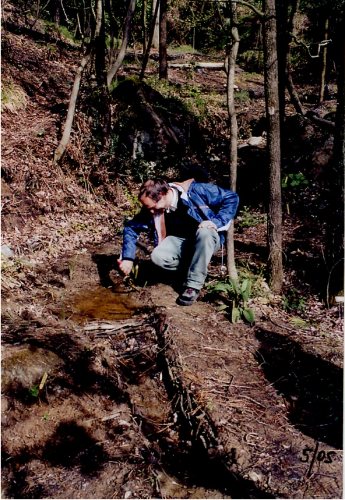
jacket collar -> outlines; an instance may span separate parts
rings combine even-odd
[[[169,183],[170,186],[176,188],[181,194],[181,198],[188,199],[187,192],[190,186],[194,181],[194,178],[192,178],[182,182],[177,182]]]

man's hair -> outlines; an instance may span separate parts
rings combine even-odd
[[[140,201],[143,196],[151,198],[155,202],[160,200],[163,195],[167,194],[168,190],[170,189],[168,183],[164,180],[160,178],[153,178],[155,179],[150,179],[143,183],[139,191],[138,198]]]

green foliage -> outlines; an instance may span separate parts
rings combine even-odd
[[[181,44],[183,45],[178,45],[170,47],[169,53],[176,54],[189,54],[195,52],[195,51],[191,45],[185,45]]]
[[[196,116],[200,118],[204,118],[207,113],[207,103],[206,99],[202,95],[201,90],[199,86],[192,84],[188,84],[183,87],[183,91],[181,95],[186,105],[187,109]]]
[[[33,385],[33,386],[29,388],[29,393],[32,397],[37,398],[39,394],[39,386],[37,385]]]
[[[27,103],[27,98],[26,94],[22,88],[18,85],[11,81],[2,78],[1,87],[1,111],[7,110],[13,113],[15,113],[21,109],[26,107]]]
[[[240,91],[236,91],[234,95],[235,102],[239,104],[244,104],[249,102],[250,100],[249,92],[245,90],[238,90]]]
[[[163,96],[170,101],[169,104],[170,109],[174,109],[178,108],[182,111],[184,110],[186,114],[191,113],[198,119],[203,119],[207,114],[208,109],[207,106],[207,99],[203,96],[201,87],[193,82],[194,70],[191,69],[189,83],[184,84],[182,88],[177,88],[166,81],[153,76],[146,79],[146,82]]]
[[[123,191],[125,195],[125,196],[129,203],[129,207],[124,213],[124,215],[130,218],[134,216],[139,210],[141,207],[141,205],[139,201],[136,193],[134,194],[125,187],[123,187]]]
[[[264,59],[262,50],[248,50],[238,55],[238,62],[244,66],[247,71],[259,73],[263,71],[264,67]]]
[[[301,296],[301,292],[294,288],[289,289],[286,294],[282,296],[283,301],[282,304],[284,310],[288,312],[295,312],[302,313],[305,311],[306,305],[305,297]]]
[[[198,3],[192,4],[188,2],[173,2],[170,9],[172,20],[169,32],[171,40],[178,40],[180,44],[187,44],[192,46],[193,50],[207,51],[214,50],[222,50],[228,42],[229,36],[227,32],[224,28],[224,18],[217,2],[204,2],[201,7]]]
[[[302,172],[297,172],[299,173],[292,173],[288,174],[283,178],[282,183],[282,187],[285,188],[301,188],[307,186],[309,183],[305,176]]]
[[[147,161],[138,156],[131,164],[131,174],[134,181],[142,183],[147,179],[156,175],[157,173],[157,164],[153,161]]]
[[[69,29],[69,28],[61,24],[60,25],[56,25],[56,23],[49,21],[45,21],[45,25],[47,26],[48,30],[54,31],[65,39],[74,43],[76,42],[75,36],[74,35]],[[51,48],[51,43],[50,46]]]
[[[255,321],[254,311],[248,306],[248,301],[250,298],[252,290],[252,282],[250,278],[245,278],[241,281],[237,281],[228,277],[224,280],[219,281],[216,283],[210,283],[207,287],[211,295],[220,295],[225,298],[228,303],[220,305],[220,310],[224,310],[230,313],[230,318],[232,323],[235,323],[242,319],[252,325]]]
[[[307,321],[306,321],[301,318],[294,316],[290,319],[290,322],[294,327],[301,328],[301,329],[306,328],[309,326],[310,326]]]
[[[244,206],[242,210],[240,211],[238,216],[236,220],[238,227],[243,228],[254,227],[262,223],[265,223],[267,219],[267,215],[265,214],[261,214],[251,209],[247,206]]]

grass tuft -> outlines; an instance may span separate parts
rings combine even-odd
[[[21,109],[25,109],[27,102],[27,96],[24,90],[20,86],[9,80],[5,80],[3,79],[1,83],[1,112],[8,111],[12,113],[18,113]]]

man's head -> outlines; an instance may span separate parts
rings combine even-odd
[[[167,182],[162,179],[157,178],[155,179],[150,179],[143,183],[139,191],[138,199],[142,204],[145,207],[152,213],[158,212],[163,210],[169,207],[171,202],[170,195],[171,190]]]

